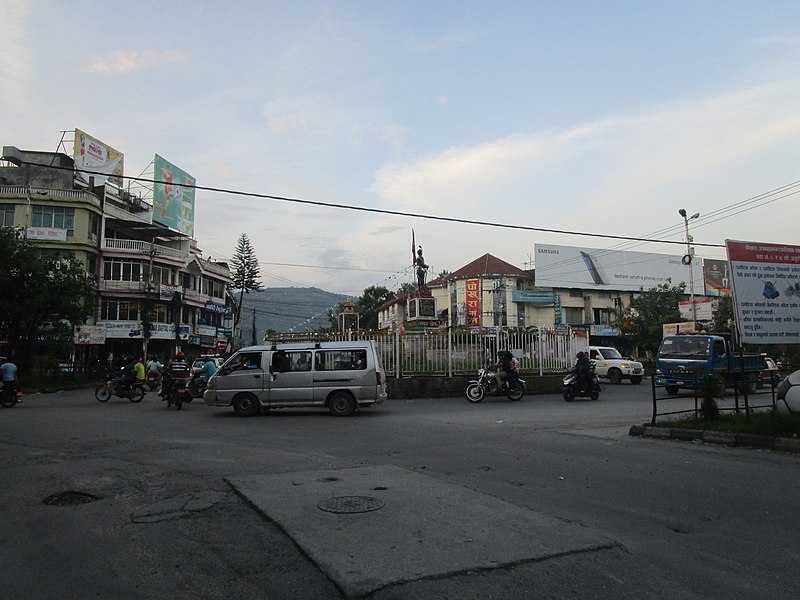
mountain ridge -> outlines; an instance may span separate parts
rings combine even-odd
[[[245,340],[251,341],[253,324],[253,312],[255,309],[256,342],[260,343],[269,329],[279,333],[306,331],[332,327],[327,312],[349,297],[317,288],[280,287],[282,288],[265,288],[259,291],[251,291],[244,294],[242,305],[243,328],[242,335]],[[234,293],[238,302],[238,293]]]

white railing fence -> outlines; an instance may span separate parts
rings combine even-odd
[[[349,331],[344,333],[328,334],[307,333],[278,335],[279,339],[287,341],[314,340],[324,341],[372,340],[377,349],[383,366],[388,376],[439,375],[449,376],[474,373],[479,368],[495,362],[498,349],[508,349],[518,358],[522,372],[541,374],[563,373],[574,364],[577,352],[588,349],[588,338],[586,332],[569,330],[553,330],[523,331],[504,329],[477,331],[457,331],[414,333]]]

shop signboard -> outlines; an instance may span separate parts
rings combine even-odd
[[[88,325],[82,325],[75,328],[75,337],[74,335],[75,344],[80,345],[101,345],[105,343],[106,339],[106,327],[102,325],[96,325],[92,326]]]
[[[481,327],[481,280],[476,278],[474,279],[467,279],[465,283],[466,295],[466,305],[467,327]]]

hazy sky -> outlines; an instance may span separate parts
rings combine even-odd
[[[559,230],[683,240],[682,208],[703,215],[691,225],[697,243],[722,244],[726,238],[800,244],[800,187],[757,198],[800,180],[800,5],[798,1],[573,2],[371,1],[212,2],[20,1],[0,3],[0,144],[55,152],[63,131],[79,128],[124,153],[127,176],[147,172],[155,152],[197,178],[197,185],[307,200]],[[261,198],[197,191],[195,233],[206,256],[229,259],[241,232],[250,235],[266,286],[312,286],[355,295],[371,284],[395,288],[411,280],[411,228],[433,272],[456,269],[487,252],[520,267],[530,266],[535,242],[607,248],[619,243],[608,239],[503,229],[300,205]],[[661,244],[625,244],[634,251],[684,254],[684,248]],[[697,247],[699,256],[724,257],[724,249]]]

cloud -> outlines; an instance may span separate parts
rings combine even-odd
[[[83,69],[84,72],[102,75],[111,75],[143,70],[169,63],[185,61],[187,58],[186,54],[180,51],[170,50],[164,51],[146,50],[144,51],[132,51],[128,52],[118,51],[106,56],[92,58],[88,66]]]
[[[2,11],[2,19],[0,19],[0,37],[3,41],[3,59],[0,63],[0,78],[3,82],[4,95],[4,101],[8,101],[8,96],[13,94],[17,97],[25,96],[24,92],[32,80],[34,72],[34,65],[30,45],[27,41],[30,35],[29,19],[32,13],[32,7],[30,2],[12,2],[3,4]]]

